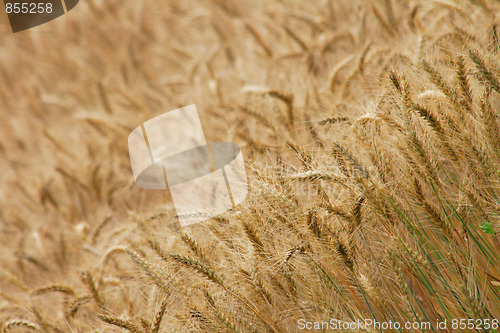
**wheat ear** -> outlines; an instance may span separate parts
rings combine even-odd
[[[109,324],[117,326],[122,328],[133,333],[143,333],[143,331],[129,320],[127,320],[119,318],[100,314],[98,317],[101,320]]]

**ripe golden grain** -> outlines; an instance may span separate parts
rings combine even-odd
[[[145,332],[298,332],[297,320],[320,321],[333,318],[348,322],[363,319],[410,321],[499,317],[500,236],[500,88],[498,18],[500,4],[494,0],[442,2],[436,1],[351,0],[306,2],[295,0],[209,0],[144,2],[94,1],[81,2],[74,12],[45,27],[54,33],[20,33],[6,40],[0,59],[0,242],[3,253],[0,265],[0,296],[6,305],[0,316],[3,331]],[[216,218],[180,230],[169,193],[139,189],[132,180],[126,135],[140,123],[169,110],[196,102],[209,141],[232,140],[241,145],[247,166],[249,193],[245,202]]]

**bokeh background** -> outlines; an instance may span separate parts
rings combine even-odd
[[[498,211],[498,102],[499,2],[495,0],[446,1],[218,0],[156,1],[81,0],[78,6],[60,18],[27,31],[12,34],[5,12],[0,15],[0,317],[4,331],[85,332],[129,331],[134,332],[296,332],[298,319],[316,320],[370,318],[410,321],[462,318],[500,318]],[[251,191],[244,205],[222,216],[192,227],[179,228],[168,191],[144,191],[133,184],[126,138],[134,127],[162,113],[196,103],[208,141],[231,141],[243,147]],[[432,236],[416,236],[403,226],[410,220]],[[405,218],[381,200],[394,194]],[[490,233],[478,228],[486,222],[493,228]],[[457,76],[457,72],[467,76],[468,88]],[[472,91],[469,103],[461,89]],[[362,176],[366,168],[377,180]],[[454,202],[455,214],[443,202]],[[445,169],[456,175],[447,180]],[[465,59],[460,71],[459,54]]]

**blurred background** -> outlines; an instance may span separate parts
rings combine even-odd
[[[5,12],[0,13],[0,241],[0,319],[5,330],[30,330],[70,332],[109,331],[244,331],[297,331],[296,320],[307,316],[326,319],[348,313],[336,305],[341,303],[366,315],[370,313],[357,290],[347,302],[337,297],[329,283],[308,285],[306,275],[294,282],[298,287],[280,289],[269,274],[260,287],[244,270],[226,273],[226,280],[241,292],[237,293],[226,285],[199,305],[190,274],[143,261],[158,243],[169,252],[188,252],[222,271],[257,254],[259,240],[241,240],[253,232],[243,228],[239,216],[261,216],[264,236],[281,220],[267,211],[280,212],[284,221],[303,221],[319,202],[297,195],[297,202],[275,196],[286,209],[267,203],[262,195],[249,195],[246,208],[187,231],[179,228],[168,191],[145,191],[134,185],[126,138],[136,126],[158,115],[186,105],[196,104],[208,141],[230,141],[243,147],[250,183],[271,176],[276,181],[285,168],[297,171],[306,163],[305,172],[331,164],[331,141],[340,142],[366,159],[351,131],[371,120],[377,110],[394,107],[394,103],[380,100],[396,93],[387,91],[389,70],[406,73],[413,90],[443,106],[442,97],[430,85],[416,59],[425,58],[446,76],[456,54],[471,48],[498,54],[498,1],[408,1],[256,0],[116,1],[83,0],[66,15],[26,31],[12,33]],[[433,319],[445,316],[433,297],[419,296],[425,288],[408,278],[423,305],[421,311]],[[274,262],[303,251],[299,236],[296,244],[273,245],[270,272]],[[333,246],[314,259],[336,271],[336,261],[327,256],[343,250]],[[181,286],[165,292],[156,275],[170,274]],[[340,207],[354,206],[361,192],[350,194],[336,199]],[[216,246],[201,237],[206,227],[219,236]],[[228,304],[228,311],[207,315],[202,307],[219,308],[220,302]],[[264,302],[252,300],[255,290],[269,290]],[[216,277],[201,267],[206,280],[219,284]],[[299,203],[301,212],[296,216],[286,210]],[[277,278],[284,285],[290,283],[288,272]],[[357,289],[354,276],[343,281]],[[242,305],[231,292],[248,301]],[[450,296],[445,305],[459,303]],[[335,186],[329,195],[340,192]],[[243,287],[251,280],[254,287]],[[310,298],[299,296],[310,291]]]

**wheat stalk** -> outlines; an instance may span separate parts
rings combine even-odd
[[[122,328],[133,333],[143,333],[143,331],[129,320],[100,314],[98,318],[106,323]]]

